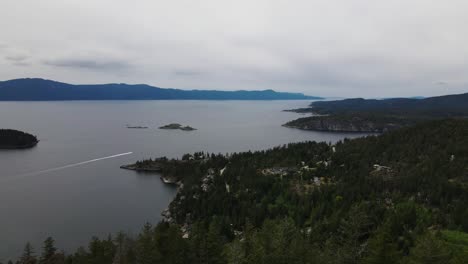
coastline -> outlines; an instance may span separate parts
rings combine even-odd
[[[166,185],[172,186],[177,188],[177,194],[182,187],[183,189],[183,184],[181,180],[179,180],[175,177],[163,175],[163,170],[162,166],[160,167],[155,167],[151,168],[145,167],[140,167],[135,164],[130,164],[128,165],[124,165],[120,166],[121,169],[130,170],[137,172],[148,173],[154,173],[155,176],[159,175],[160,180]],[[161,222],[174,223],[174,219],[171,215],[170,208],[171,205],[175,199],[175,197],[160,214],[162,218]]]
[[[307,128],[304,127],[291,125],[283,124],[282,126],[287,128],[296,129],[307,131],[324,132],[335,134],[345,133],[348,134],[350,133],[355,134],[381,134],[385,132],[387,131],[383,131],[377,130],[378,131],[372,130],[358,130],[360,131],[352,130],[333,130],[329,129]]]
[[[33,142],[31,143],[26,145],[16,146],[4,146],[0,145],[0,150],[14,150],[29,149],[35,147],[36,147],[39,142],[39,140],[35,141],[37,142]]]
[[[162,168],[161,167],[147,168],[141,168],[137,166],[134,164],[127,164],[129,165],[124,165],[120,166],[121,169],[132,170],[132,171],[141,172],[162,172]]]

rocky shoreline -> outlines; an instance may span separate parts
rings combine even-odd
[[[309,119],[305,122],[298,123],[294,121],[283,125],[285,127],[314,131],[329,132],[357,133],[381,133],[389,131],[395,129],[403,127],[396,124],[377,124],[369,121],[367,122],[361,122],[357,123],[352,121],[346,122],[339,122],[321,119],[310,120]]]
[[[139,172],[162,172],[162,167],[156,167],[158,166],[150,167],[139,167],[138,165],[134,164],[131,164],[127,165],[123,165],[119,167],[122,169],[131,170]]]
[[[16,146],[6,146],[0,145],[0,150],[5,150],[26,149],[32,148],[36,146],[39,142],[39,140],[36,140],[38,141],[26,145]]]
[[[131,164],[127,165],[123,165],[119,167],[122,169],[131,170],[133,171],[147,173],[162,173],[163,169],[162,166],[143,167],[136,164]],[[174,177],[169,176],[165,175],[160,175],[160,178],[163,183],[168,185],[175,186],[177,187],[177,191],[179,191],[179,189],[183,187],[183,186],[182,182]],[[161,213],[162,219],[162,221],[170,223],[173,223],[173,219],[172,219],[169,207],[168,207]]]
[[[148,167],[140,167],[135,164],[132,164],[128,165],[124,165],[120,166],[121,169],[132,170],[132,171],[148,173],[161,173],[163,172],[163,168],[158,166]],[[165,175],[161,175],[160,178],[165,184],[175,185],[179,186],[182,184],[179,180],[174,177],[169,176]]]
[[[329,132],[358,133],[382,133],[404,127],[416,123],[411,120],[404,120],[399,118],[377,117],[371,117],[355,115],[344,115],[342,116],[334,115],[313,116],[301,118],[291,121],[283,125],[285,127],[314,131]]]

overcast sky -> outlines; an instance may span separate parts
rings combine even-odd
[[[431,95],[468,92],[468,0],[433,1],[427,0],[325,0],[321,1],[307,0],[228,0],[8,0],[1,0],[0,8],[0,80],[28,77],[38,77],[73,83],[145,83],[161,87],[231,90],[244,89],[271,89],[325,96],[372,97]]]

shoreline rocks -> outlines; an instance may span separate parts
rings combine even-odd
[[[130,164],[128,165],[123,165],[119,167],[122,169],[131,170],[139,172],[162,172],[162,168],[157,166],[151,167],[142,167],[138,166],[135,164]]]
[[[284,127],[315,131],[328,132],[357,133],[383,133],[392,130],[401,128],[410,124],[410,120],[399,120],[395,119],[389,120],[388,118],[380,120],[374,120],[371,118],[356,116],[311,116],[309,117],[300,118],[289,122],[283,125]]]

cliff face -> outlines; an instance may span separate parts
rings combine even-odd
[[[309,117],[301,118],[287,123],[283,126],[288,127],[309,130],[319,131],[340,132],[351,132],[374,133],[380,133],[400,128],[408,124],[400,122],[396,120],[374,120],[370,118],[354,117],[319,116],[315,116],[313,117]]]

